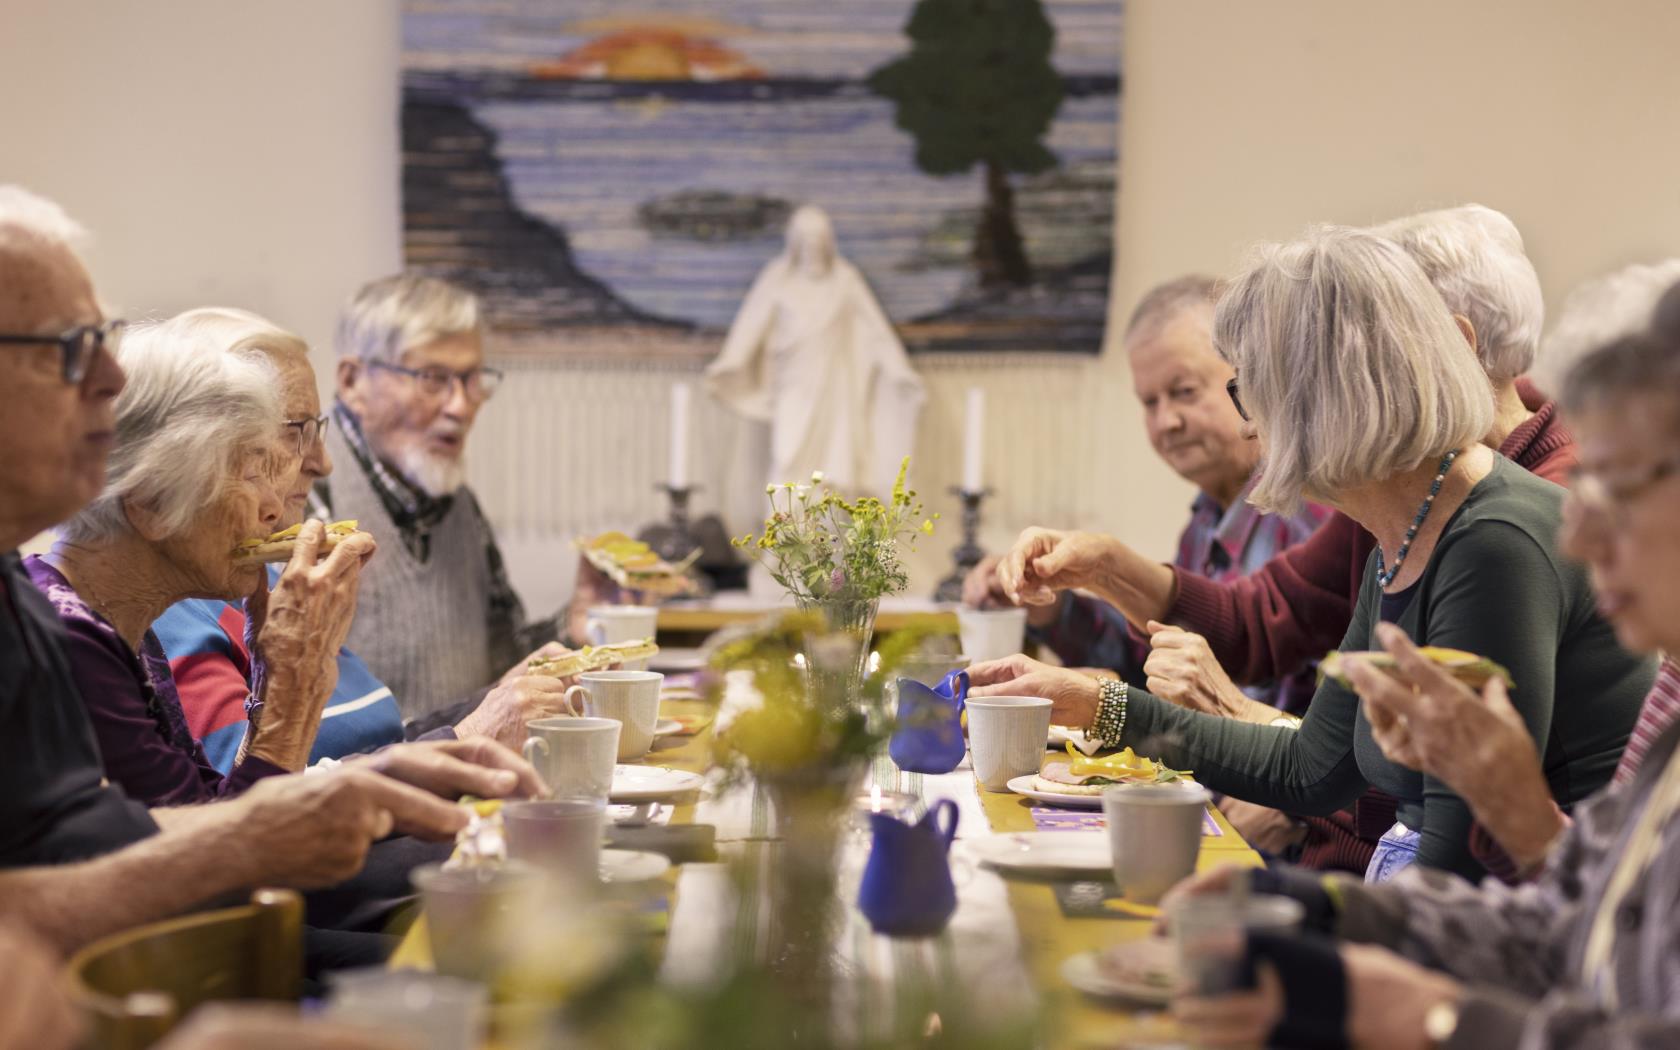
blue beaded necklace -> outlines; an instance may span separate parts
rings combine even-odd
[[[1429,514],[1443,482],[1461,450],[1455,449],[1448,452],[1443,458],[1429,490],[1403,540],[1396,553],[1396,560],[1391,570],[1384,572],[1384,558],[1380,543],[1377,548],[1377,579],[1380,589],[1386,589],[1399,573],[1417,533]]]

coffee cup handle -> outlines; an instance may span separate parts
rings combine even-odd
[[[545,739],[533,736],[528,738],[522,746],[522,754],[527,763],[536,764],[538,751],[544,757],[548,756],[550,749]]]
[[[563,697],[562,705],[566,713],[574,717],[581,717],[585,709],[584,705],[588,697],[588,691],[583,685],[573,685],[567,689]],[[584,699],[579,701],[574,707],[574,694],[581,694]]]

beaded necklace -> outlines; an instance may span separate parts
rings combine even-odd
[[[1385,589],[1398,575],[1417,533],[1431,511],[1433,504],[1446,476],[1461,450],[1453,449],[1444,456],[1427,495],[1420,506],[1414,519],[1396,553],[1396,559],[1392,569],[1384,572],[1384,559],[1381,545],[1377,545],[1377,579],[1380,589]]]

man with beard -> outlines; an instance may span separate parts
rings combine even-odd
[[[484,365],[482,310],[475,295],[436,278],[405,274],[375,280],[356,293],[341,316],[337,337],[337,395],[326,445],[338,472],[316,483],[312,512],[326,520],[355,519],[380,540],[389,556],[362,576],[359,613],[347,644],[393,692],[411,729],[452,722],[490,686],[526,655],[557,637],[555,618],[527,623],[522,603],[510,584],[494,533],[465,479],[465,442],[478,413],[495,390],[502,373]]]

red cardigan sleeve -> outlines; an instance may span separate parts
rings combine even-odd
[[[1297,671],[1340,644],[1351,618],[1363,571],[1375,539],[1348,516],[1337,512],[1307,539],[1286,549],[1253,574],[1221,583],[1175,568],[1175,598],[1166,619],[1204,636],[1221,664],[1238,683],[1272,681]]]

